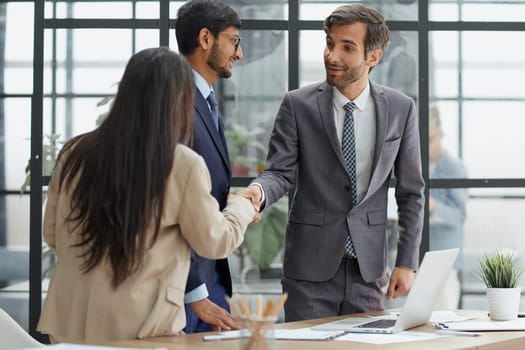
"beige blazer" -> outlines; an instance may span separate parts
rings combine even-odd
[[[167,182],[165,202],[160,230],[157,240],[145,256],[143,268],[132,275],[114,290],[111,285],[111,269],[109,264],[100,264],[88,273],[83,273],[79,267],[83,261],[78,257],[81,249],[72,247],[78,240],[78,232],[71,229],[74,225],[64,220],[70,211],[71,194],[58,188],[59,163],[49,185],[43,232],[45,240],[56,253],[58,259],[38,326],[40,332],[49,334],[54,342],[96,342],[181,334],[185,324],[185,314],[183,300],[190,261],[190,247],[203,257],[214,259],[224,258],[242,243],[247,226],[253,219],[255,212],[249,201],[239,196],[229,195],[227,206],[221,214],[217,201],[210,195],[211,185],[210,176],[203,159],[188,147],[178,145],[175,152],[174,165]]]

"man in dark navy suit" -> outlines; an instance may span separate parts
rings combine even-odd
[[[216,0],[190,0],[179,9],[175,29],[179,52],[186,57],[192,68],[196,87],[194,107],[194,150],[204,158],[210,172],[212,183],[212,194],[217,200],[221,210],[225,207],[227,196],[230,190],[231,172],[227,147],[222,122],[218,114],[218,108],[213,84],[218,78],[230,78],[233,63],[243,57],[240,41],[239,30],[241,22],[237,13],[223,2]],[[230,312],[224,296],[232,294],[232,284],[227,259],[211,260],[199,256],[192,251],[190,271],[185,293],[186,321],[185,333],[209,331],[213,329],[238,329],[239,325]]]

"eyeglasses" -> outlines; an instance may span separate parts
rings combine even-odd
[[[236,53],[240,45],[241,37],[238,35],[234,34],[222,33],[218,33],[221,34],[229,36],[229,39],[231,43],[234,47],[235,51]]]

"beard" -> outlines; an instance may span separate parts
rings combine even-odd
[[[365,74],[368,69],[368,67],[365,60],[359,66],[349,67],[345,65],[340,65],[336,66],[337,70],[343,68],[342,74],[336,76],[329,74],[328,69],[327,69],[330,65],[325,59],[326,79],[327,83],[338,88],[343,88],[361,79]]]
[[[220,66],[220,62],[225,55],[223,53],[219,48],[215,41],[211,49],[210,55],[207,61],[207,65],[216,72],[219,78],[230,78],[232,74],[230,70],[223,66]]]

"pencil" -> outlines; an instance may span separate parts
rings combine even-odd
[[[230,298],[231,297],[225,296],[225,298],[231,309],[235,315],[236,317],[240,318],[242,317],[242,313],[241,312],[233,302]]]
[[[240,305],[244,315],[245,316],[249,318],[253,317],[250,311],[245,302],[239,294],[237,294],[237,297],[239,304]]]
[[[257,297],[257,303],[256,316],[257,318],[261,318],[262,316],[262,297],[263,296],[259,295]]]
[[[269,299],[267,303],[265,308],[262,314],[263,319],[264,318],[268,317],[273,307],[273,300]]]
[[[287,293],[284,293],[275,307],[272,312],[271,316],[276,317],[277,317],[279,313],[287,299],[288,295]]]

